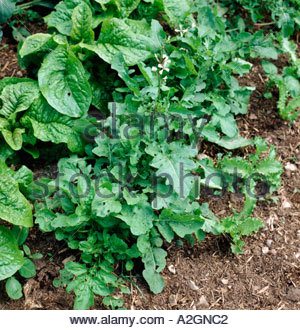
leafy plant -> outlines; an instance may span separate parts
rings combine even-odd
[[[29,233],[29,229],[25,227],[19,226],[13,226],[12,230],[10,231],[5,227],[2,228],[2,233],[5,232],[8,237],[10,243],[12,242],[14,243],[15,255],[10,254],[10,256],[13,256],[16,267],[19,267],[21,264],[21,268],[18,268],[18,272],[20,276],[27,279],[35,276],[36,272],[35,265],[30,259],[39,259],[43,256],[39,253],[32,254],[28,246],[24,244]],[[7,293],[10,298],[14,299],[18,299],[23,296],[22,291],[22,286],[20,282],[16,278],[16,272],[12,273],[14,269],[11,267],[11,272],[14,276],[9,277],[6,282],[5,288]],[[16,248],[22,245],[23,251]],[[6,271],[6,277],[8,277],[7,270]],[[25,253],[26,257],[24,256],[23,250]],[[18,255],[16,252],[18,251]]]
[[[54,11],[44,18],[50,31],[30,36],[20,43],[18,53],[20,66],[29,71],[30,79],[5,78],[0,83],[0,116],[1,142],[4,176],[15,183],[14,197],[19,198],[28,209],[28,220],[32,216],[22,192],[34,205],[36,222],[42,232],[55,232],[57,240],[64,240],[71,249],[79,251],[77,260],[68,263],[54,282],[54,286],[66,286],[67,292],[75,292],[75,309],[87,309],[94,305],[94,295],[102,295],[104,304],[112,308],[122,308],[123,300],[116,293],[130,293],[126,282],[139,258],[145,267],[142,273],[152,292],[157,293],[163,291],[164,281],[160,274],[166,266],[166,244],[179,237],[192,243],[204,240],[206,233],[229,235],[233,253],[242,253],[243,237],[259,230],[263,223],[252,215],[256,202],[272,194],[280,186],[281,165],[276,159],[275,149],[260,139],[249,140],[240,136],[235,116],[247,113],[250,96],[254,88],[240,85],[238,78],[250,72],[252,65],[249,58],[277,59],[279,52],[274,36],[265,36],[263,31],[252,33],[246,31],[245,23],[241,19],[235,28],[224,16],[227,10],[211,1],[180,1],[98,0],[92,1],[66,0],[58,3]],[[14,172],[4,166],[16,152],[22,149],[38,158],[38,141],[68,145],[70,156],[59,159],[57,179],[42,178],[32,183],[32,175],[25,169]],[[209,188],[215,197],[226,193],[239,193],[244,202],[243,210],[232,210],[231,216],[220,219],[213,214],[207,203],[199,204],[199,196]],[[26,245],[22,248],[29,258],[25,259],[16,242],[9,236],[15,252],[20,259],[8,276],[19,270],[24,277],[34,274],[30,258],[34,258]],[[222,152],[214,159],[196,156],[203,151],[198,140],[205,144],[213,144]],[[256,153],[243,157],[233,156],[229,151],[248,146],[256,147]],[[11,297],[20,297],[20,287],[14,277],[7,284]],[[12,222],[11,212],[2,214],[0,204],[0,217]],[[257,191],[262,183],[268,190],[260,195]],[[5,227],[4,237],[11,232]]]
[[[278,74],[278,71],[276,66],[269,62],[264,62],[262,63],[264,71],[268,75],[269,79],[268,88],[272,87],[275,84],[279,91],[278,109],[280,115],[283,119],[291,121],[295,120],[298,116],[300,111],[298,110],[300,107],[300,85],[299,81],[300,75],[299,65],[300,61],[296,54],[296,45],[291,41],[286,40],[288,39],[283,39],[282,45],[283,51],[288,53],[290,57],[291,66],[286,66],[283,70],[282,76]]]
[[[35,266],[29,258],[35,259],[40,257],[39,253],[32,255],[28,247],[24,243],[27,237],[29,231],[28,227],[33,226],[32,207],[22,193],[33,180],[33,174],[29,169],[23,166],[16,172],[7,167],[2,160],[0,166],[1,177],[0,182],[1,199],[0,204],[0,218],[14,224],[12,229],[2,225],[0,227],[0,280],[8,279],[6,283],[6,290],[9,296],[14,299],[18,299],[22,296],[21,285],[15,277],[11,277],[18,272],[23,277],[28,278],[35,275]],[[24,258],[24,253],[18,246],[23,246],[25,253],[28,257]]]

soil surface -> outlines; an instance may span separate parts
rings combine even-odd
[[[192,247],[185,241],[182,247],[174,243],[165,246],[168,251],[167,266],[163,274],[165,281],[165,290],[159,295],[151,294],[141,276],[132,274],[131,295],[124,295],[125,307],[129,309],[292,309],[300,309],[300,130],[300,119],[291,124],[284,121],[278,116],[276,107],[277,97],[275,92],[273,99],[264,99],[266,83],[260,61],[253,60],[253,69],[249,75],[240,79],[240,84],[257,87],[252,96],[248,114],[238,119],[241,135],[249,138],[260,136],[266,139],[268,143],[276,146],[279,160],[281,160],[285,169],[282,179],[282,186],[277,195],[278,202],[259,202],[254,214],[265,222],[265,227],[256,234],[245,239],[244,255],[235,255],[231,253],[228,239],[224,236],[209,235],[204,241]],[[64,288],[55,288],[52,283],[65,261],[72,257],[73,252],[67,249],[64,243],[56,241],[53,234],[41,234],[37,228],[32,228],[27,243],[32,251],[42,253],[43,259],[35,261],[37,274],[33,279],[23,280],[24,290],[24,298],[17,301],[10,300],[5,293],[3,282],[0,286],[0,309],[72,309],[74,296],[65,293]],[[6,76],[22,76],[26,73],[17,67],[16,44],[4,37],[0,47],[0,79]],[[230,206],[238,207],[241,201],[233,195],[220,199],[208,199],[211,209],[219,216],[223,216],[230,212]],[[287,64],[287,59],[282,56],[276,63],[280,68]],[[105,308],[97,297],[95,309]],[[209,147],[203,146],[199,152],[209,154]]]

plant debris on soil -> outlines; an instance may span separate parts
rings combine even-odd
[[[252,95],[248,114],[238,119],[241,135],[250,138],[257,136],[265,138],[268,143],[276,146],[279,159],[283,164],[285,171],[282,177],[282,186],[277,195],[277,201],[259,202],[254,215],[263,220],[266,226],[256,234],[246,238],[243,255],[233,255],[230,249],[229,240],[224,236],[218,237],[210,235],[202,242],[192,247],[187,242],[182,246],[172,243],[167,246],[168,253],[167,266],[162,274],[165,281],[165,289],[161,294],[153,295],[148,289],[143,279],[137,272],[132,275],[131,295],[124,295],[126,309],[181,309],[185,310],[204,309],[300,309],[300,153],[300,120],[290,123],[283,121],[277,113],[276,97],[266,100],[263,96],[266,86],[260,61],[254,59],[251,74],[240,79],[241,84],[257,87]],[[9,299],[1,282],[0,297],[0,309],[72,309],[74,296],[66,293],[64,288],[54,288],[53,279],[58,276],[65,263],[75,257],[65,244],[57,241],[53,234],[43,234],[33,227],[26,243],[34,253],[38,252],[43,254],[43,259],[35,261],[37,275],[31,279],[22,281],[24,288],[24,297],[16,301]],[[24,77],[25,73],[17,67],[16,44],[10,44],[8,39],[3,38],[0,48],[0,79],[6,76]],[[238,196],[228,196],[222,199],[212,198],[208,199],[211,209],[219,216],[224,215],[230,207],[238,204]],[[275,63],[279,68],[287,62],[283,56]],[[101,304],[101,299],[97,298],[96,309],[106,308]]]

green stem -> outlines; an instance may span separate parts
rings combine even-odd
[[[264,23],[256,23],[253,25],[258,26],[265,26],[274,25],[275,23],[273,20],[272,22]]]

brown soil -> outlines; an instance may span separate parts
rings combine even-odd
[[[299,309],[300,305],[300,189],[300,119],[290,124],[279,118],[276,107],[276,97],[264,100],[265,82],[260,62],[254,59],[252,73],[239,80],[242,84],[256,86],[257,90],[253,93],[249,107],[249,113],[238,120],[241,134],[246,137],[260,136],[276,146],[279,158],[285,167],[289,162],[299,168],[295,171],[286,170],[282,176],[282,186],[278,194],[278,203],[270,202],[260,202],[254,214],[265,222],[265,227],[260,232],[245,239],[244,255],[233,255],[230,250],[229,243],[225,236],[216,237],[211,234],[202,242],[192,247],[186,242],[182,247],[172,243],[168,247],[167,269],[162,273],[165,280],[165,289],[161,294],[155,295],[150,293],[141,277],[131,277],[136,285],[131,285],[131,295],[124,296],[127,309]],[[25,297],[17,301],[8,300],[2,285],[0,292],[0,309],[72,309],[73,296],[66,294],[63,288],[54,288],[52,281],[63,267],[63,260],[71,256],[72,251],[67,250],[65,244],[55,240],[52,234],[42,234],[34,227],[30,233],[28,244],[33,252],[39,252],[44,255],[43,259],[36,261],[37,274],[35,278],[23,281]],[[0,78],[7,76],[21,76],[25,73],[17,68],[16,45],[9,45],[0,51]],[[233,195],[221,200],[214,199],[209,201],[210,206],[219,216],[223,216],[231,206],[240,204]],[[280,68],[286,64],[286,58],[282,57],[276,63]],[[97,299],[96,308],[102,310],[101,299]],[[0,45],[0,49],[8,41],[4,39]]]

